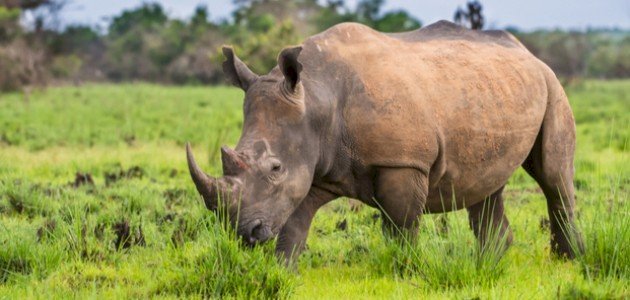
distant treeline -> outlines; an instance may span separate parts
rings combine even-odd
[[[170,18],[162,6],[156,3],[146,3],[111,18],[108,27],[100,30],[84,25],[72,25],[56,30],[45,24],[60,20],[55,17],[62,8],[63,1],[47,0],[0,0],[0,90],[14,90],[26,85],[45,84],[52,81],[122,81],[137,80],[177,84],[214,84],[222,82],[220,47],[224,44],[233,44],[239,56],[256,72],[267,73],[276,63],[276,56],[283,47],[298,43],[304,38],[341,22],[360,22],[381,31],[392,32],[412,30],[422,26],[421,22],[403,10],[382,12],[383,0],[361,0],[352,10],[342,0],[330,0],[325,3],[315,0],[276,1],[272,0],[234,0],[236,7],[231,18],[217,22],[209,21],[212,10],[204,6],[197,7],[189,20]],[[593,30],[585,32],[550,31],[520,32],[512,29],[513,33],[536,55],[551,66],[559,76],[615,78],[630,76],[630,32],[618,30]],[[19,21],[26,11],[35,16],[34,24],[27,29]]]

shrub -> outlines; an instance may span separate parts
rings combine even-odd
[[[67,55],[63,56],[58,56],[54,58],[51,67],[51,72],[55,77],[59,78],[72,79],[76,78],[83,63],[81,59],[76,55]]]
[[[45,51],[34,45],[29,45],[23,39],[18,39],[5,46],[0,46],[0,81],[0,91],[12,91],[17,90],[26,85],[42,85],[46,83],[47,79],[47,72],[45,68]]]

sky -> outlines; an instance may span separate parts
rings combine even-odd
[[[483,12],[486,19],[486,27],[495,28],[503,28],[507,26],[514,26],[523,30],[532,30],[544,28],[585,29],[589,27],[630,29],[630,0],[479,0],[483,5]],[[65,24],[77,23],[91,25],[106,25],[110,17],[118,14],[125,9],[134,8],[147,1],[139,0],[70,0],[60,16]],[[404,9],[427,25],[442,19],[452,20],[453,14],[456,8],[465,5],[466,0],[385,0],[384,11]],[[208,8],[212,20],[218,20],[229,17],[234,8],[231,0],[162,0],[153,2],[159,2],[172,17],[187,18],[191,15],[195,7],[200,4],[205,4]],[[346,0],[346,4],[351,7],[355,6],[358,0]]]

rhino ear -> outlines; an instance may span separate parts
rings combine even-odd
[[[235,86],[239,87],[245,91],[258,79],[258,75],[253,72],[234,54],[234,50],[228,46],[223,46],[222,51],[226,59],[222,65],[223,71],[228,81]]]
[[[284,76],[285,87],[291,92],[295,92],[300,82],[300,74],[302,70],[302,65],[298,61],[298,56],[302,50],[302,46],[297,46],[283,49],[280,54],[278,58],[278,65],[281,71]]]

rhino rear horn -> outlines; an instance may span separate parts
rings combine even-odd
[[[226,146],[221,146],[221,156],[223,168],[223,172],[225,176],[232,176],[237,175],[241,172],[247,169],[247,165],[241,158],[236,151],[233,150]]]

